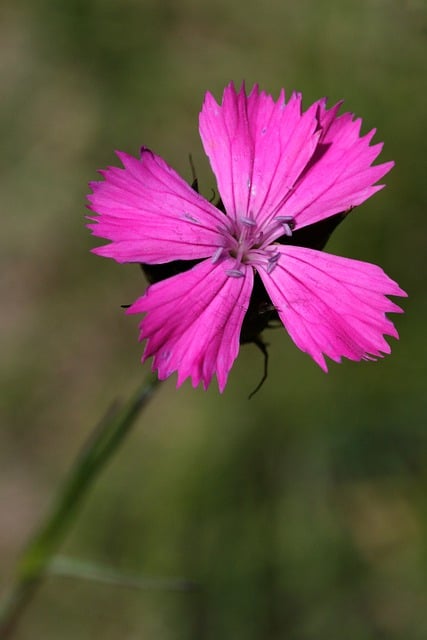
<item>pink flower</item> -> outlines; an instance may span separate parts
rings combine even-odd
[[[347,213],[384,186],[375,184],[394,166],[392,162],[371,166],[383,147],[381,143],[369,146],[375,130],[360,138],[361,121],[348,112],[338,117],[339,103],[328,110],[323,98],[302,113],[301,94],[293,93],[286,103],[283,90],[277,102],[255,86],[248,97],[243,86],[237,93],[232,83],[225,89],[221,106],[207,92],[200,116],[200,135],[217,180],[220,199],[216,206],[200,195],[154,152],[142,147],[140,160],[118,151],[124,169],[112,167],[100,172],[106,180],[91,183],[90,208],[97,213],[89,227],[94,235],[111,241],[93,252],[120,262],[141,262],[153,284],[126,312],[145,314],[140,326],[140,340],[147,340],[143,360],[153,356],[153,368],[162,380],[177,371],[177,387],[189,376],[196,387],[201,381],[206,390],[215,373],[222,392],[241,342],[257,341],[260,331],[278,316],[296,345],[327,372],[325,356],[339,363],[343,356],[351,360],[375,359],[391,351],[383,335],[398,337],[397,331],[385,314],[402,310],[385,296],[406,296],[405,292],[376,265],[319,252],[331,232]]]

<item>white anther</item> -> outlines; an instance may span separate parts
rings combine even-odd
[[[241,223],[247,226],[252,227],[256,226],[256,221],[251,218],[241,216],[239,219]]]
[[[218,247],[213,255],[211,259],[212,264],[214,264],[218,262],[218,261],[222,255],[224,250],[223,247]]]
[[[229,269],[231,270],[226,270],[226,274],[231,277],[238,278],[244,277],[244,273],[237,269]]]

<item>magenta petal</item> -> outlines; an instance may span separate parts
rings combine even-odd
[[[320,131],[319,143],[306,169],[296,184],[280,214],[294,216],[297,228],[309,225],[334,214],[348,210],[359,205],[384,186],[375,184],[394,166],[393,161],[374,166],[372,164],[382,150],[382,143],[370,146],[375,130],[360,138],[361,119],[355,119],[351,113],[345,113],[337,118],[339,104],[326,111],[325,100],[317,102]]]
[[[101,173],[106,179],[102,182],[94,182],[90,185],[93,191],[88,197],[91,209],[99,215],[91,217],[94,222],[88,225],[95,236],[110,240],[111,244],[94,249],[95,254],[113,258],[119,262],[163,263],[179,259],[199,259],[212,255],[223,242],[223,234],[219,231],[224,227],[225,216],[195,191],[170,167],[158,156],[144,148],[141,153],[141,160],[123,153],[117,153],[125,169],[111,167]]]
[[[140,298],[128,309],[127,313],[147,313],[141,324],[140,339],[147,339],[143,360],[154,355],[153,370],[157,368],[160,379],[164,379],[178,371],[177,387],[190,377],[195,388],[201,381],[206,390],[216,372],[220,392],[224,389],[230,369],[238,354],[241,325],[248,306],[253,284],[253,270],[249,268],[244,269],[241,277],[229,277],[225,271],[233,268],[235,261],[229,259],[216,264],[206,260],[198,264],[190,270],[150,286],[144,296]]]
[[[275,248],[282,254],[275,269],[269,274],[261,270],[260,275],[286,329],[295,343],[302,351],[307,352],[326,372],[327,368],[324,355],[340,363],[342,356],[352,360],[375,359],[391,351],[383,335],[399,338],[393,323],[385,316],[386,312],[401,312],[400,308],[385,296],[406,296],[405,292],[376,265],[349,259],[295,246],[283,246]]]
[[[219,191],[227,213],[232,217],[254,215],[260,224],[278,211],[314,152],[320,133],[316,131],[318,124],[316,115],[317,105],[301,114],[301,94],[293,94],[286,104],[283,91],[276,103],[266,92],[260,92],[256,85],[248,97],[243,86],[238,93],[231,83],[224,91],[222,104],[218,105],[211,94],[207,92],[200,117],[200,134],[217,180]]]

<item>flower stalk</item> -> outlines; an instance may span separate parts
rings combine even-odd
[[[0,639],[9,638],[47,573],[55,552],[68,530],[92,485],[107,463],[117,450],[131,429],[140,413],[148,403],[160,382],[156,376],[151,374],[134,396],[122,405],[113,405],[96,427],[83,447],[61,488],[51,509],[25,549],[17,566],[14,584],[0,602]]]

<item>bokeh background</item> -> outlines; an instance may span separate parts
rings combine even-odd
[[[384,190],[356,210],[332,237],[328,251],[381,264],[409,293],[404,316],[394,316],[402,339],[394,342],[392,355],[381,362],[332,364],[328,376],[294,346],[283,331],[270,332],[270,374],[267,383],[251,401],[246,398],[262,374],[262,356],[253,346],[244,346],[222,397],[213,386],[207,393],[186,384],[177,392],[174,378],[165,383],[87,499],[60,553],[145,576],[183,576],[202,585],[197,593],[127,589],[56,577],[48,579],[20,623],[17,640],[157,639],[370,640],[421,640],[427,637],[427,516],[426,305],[427,6],[424,0],[269,0],[164,1],[148,0],[3,0],[0,10],[1,254],[1,317],[0,548],[1,588],[7,585],[22,546],[46,510],[80,447],[113,398],[128,398],[147,373],[149,365],[141,366],[136,318],[125,317],[119,306],[139,297],[145,285],[139,269],[95,257],[88,252],[96,243],[84,227],[86,183],[96,178],[96,169],[115,162],[114,148],[136,154],[141,143],[152,147],[190,181],[189,152],[194,156],[202,192],[208,196],[215,185],[198,138],[197,117],[207,88],[219,98],[228,81],[258,83],[276,96],[281,88],[302,90],[306,106],[324,94],[363,117],[363,131],[378,127],[377,139],[386,141],[381,159],[397,161]]]

